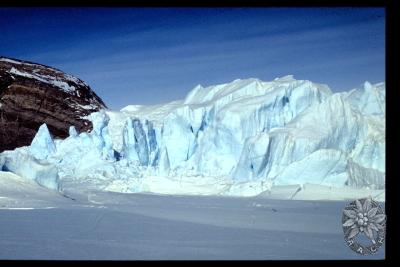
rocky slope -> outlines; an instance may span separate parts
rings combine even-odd
[[[84,117],[93,112],[106,107],[104,103],[91,89],[86,83],[79,79],[54,68],[38,64],[4,57],[0,57],[0,151],[9,150],[30,144],[38,129],[41,124],[46,123],[52,135],[56,137],[63,138],[68,137],[68,129],[72,124],[79,132],[92,130],[92,123]]]

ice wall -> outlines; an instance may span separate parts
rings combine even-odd
[[[346,186],[384,188],[385,177],[385,83],[373,84],[367,82],[352,91],[332,94],[328,86],[304,80],[297,80],[290,76],[286,76],[267,83],[257,79],[236,80],[230,83],[207,87],[197,86],[183,100],[155,106],[128,106],[119,112],[103,110],[89,115],[93,125],[93,132],[77,134],[71,126],[69,138],[53,141],[45,125],[41,126],[31,146],[27,148],[27,155],[56,167],[61,177],[69,176],[78,179],[95,179],[105,181],[122,179],[135,181],[132,191],[140,191],[145,177],[196,177],[201,180],[207,177],[228,177],[236,191],[246,184],[252,184],[253,195],[265,191],[265,185],[286,185],[310,183],[340,187]],[[0,163],[5,161],[3,153],[0,157]],[[15,167],[9,170],[22,172]],[[7,168],[12,165],[2,163]]]

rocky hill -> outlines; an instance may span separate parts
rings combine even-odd
[[[54,68],[39,64],[4,57],[0,57],[0,152],[6,150],[11,150],[17,147],[25,146],[30,144],[38,129],[41,124],[46,123],[51,133],[55,137],[64,138],[68,136],[68,130],[71,125],[74,125],[78,132],[87,131],[92,130],[92,123],[84,117],[107,106],[104,103],[91,89],[86,83],[79,79]]]

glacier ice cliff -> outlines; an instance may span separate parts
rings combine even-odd
[[[11,171],[34,180],[45,186],[61,188],[66,180],[90,182],[105,190],[109,189],[126,192],[158,191],[162,187],[172,191],[184,192],[189,186],[196,186],[196,194],[211,194],[256,195],[276,185],[289,185],[310,183],[335,187],[346,187],[384,189],[385,183],[385,83],[372,84],[366,82],[358,88],[346,92],[332,93],[328,86],[305,80],[296,80],[290,75],[267,82],[252,78],[208,87],[196,86],[184,100],[153,106],[130,105],[119,111],[103,110],[88,115],[94,126],[91,132],[78,134],[72,125],[69,131],[70,136],[63,140],[53,140],[45,125],[41,126],[31,145],[0,154],[0,169]]]

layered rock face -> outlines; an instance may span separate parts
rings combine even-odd
[[[11,150],[17,147],[25,146],[30,144],[40,125],[46,123],[51,133],[55,137],[64,138],[68,136],[69,126],[74,125],[79,132],[92,130],[92,123],[84,117],[107,106],[91,89],[88,85],[81,80],[75,77],[53,68],[39,64],[2,57],[0,57],[0,152],[7,150]]]

